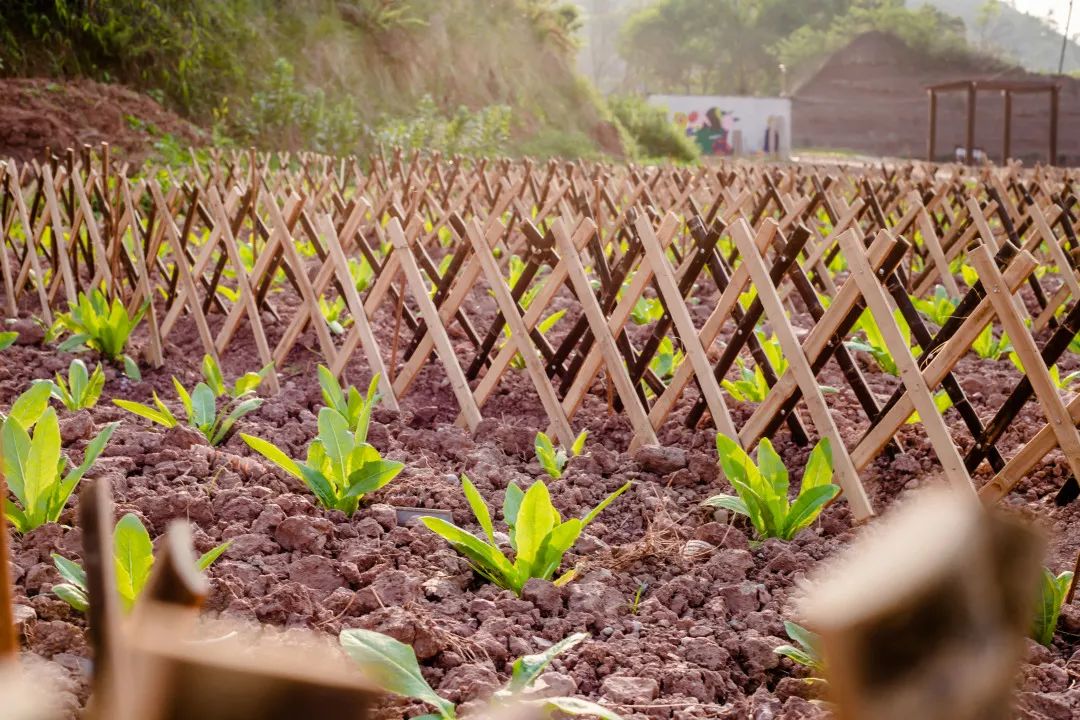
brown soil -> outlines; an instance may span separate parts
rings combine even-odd
[[[174,136],[183,147],[206,143],[206,132],[165,109],[149,97],[119,85],[105,84],[83,79],[69,81],[27,78],[23,79],[0,79],[0,158],[32,159],[41,157],[47,148],[58,154],[70,147],[78,150],[82,145],[109,142],[123,158],[137,165],[153,151],[153,146],[165,133]]]
[[[423,527],[398,525],[392,505],[451,509],[456,522],[476,530],[456,477],[466,471],[490,504],[499,506],[509,481],[525,486],[542,475],[531,448],[543,411],[523,372],[509,376],[484,410],[486,421],[472,434],[451,425],[456,408],[445,377],[429,365],[397,412],[376,411],[369,438],[387,456],[407,463],[400,478],[368,499],[353,518],[318,508],[306,489],[254,456],[235,435],[221,449],[210,449],[192,430],[152,428],[103,400],[92,410],[64,420],[65,437],[76,451],[105,421],[124,420],[94,472],[113,481],[118,513],[136,512],[157,538],[176,517],[192,521],[199,552],[227,539],[234,544],[209,573],[213,584],[207,609],[237,618],[335,634],[344,628],[372,628],[414,645],[430,684],[454,702],[475,703],[507,678],[511,661],[582,629],[592,638],[554,662],[544,680],[558,691],[602,700],[629,718],[823,718],[829,715],[801,670],[772,651],[786,640],[783,628],[795,582],[852,537],[846,503],[836,503],[793,542],[752,543],[747,525],[714,516],[700,501],[724,489],[716,467],[713,430],[688,430],[680,422],[685,409],[659,432],[666,449],[624,454],[629,431],[624,418],[608,414],[605,388],[598,382],[574,425],[591,431],[586,455],[572,461],[563,479],[549,483],[560,511],[578,514],[630,479],[635,486],[598,518],[567,559],[581,565],[581,575],[565,589],[534,580],[520,598],[478,580],[461,556]],[[85,699],[88,649],[83,619],[48,592],[59,579],[49,553],[80,556],[74,500],[61,522],[13,540],[17,602],[31,607],[37,617],[26,624],[26,648],[62,668],[73,714]],[[1079,714],[1080,611],[1070,606],[1051,649],[1032,644],[1022,673],[1019,717],[1068,719]],[[283,392],[241,422],[241,431],[267,437],[297,457],[315,433],[315,414],[321,402],[314,374],[316,338],[309,328],[282,371]],[[1052,541],[1051,568],[1069,568],[1077,552],[1080,503],[1057,509],[1052,497],[1068,472],[1062,457],[1053,456],[1007,499],[1007,505],[1048,525]],[[882,510],[906,489],[936,480],[937,466],[921,428],[912,424],[899,433],[908,452],[891,461],[882,457],[862,475],[873,501]],[[133,383],[109,368],[106,396],[147,400],[152,387],[171,399],[170,374],[192,384],[198,377],[199,342],[193,328],[182,327],[169,340],[170,366]],[[0,356],[0,407],[35,379],[66,368],[71,356],[31,345],[17,345]],[[962,361],[958,376],[984,418],[998,406],[1017,374],[1008,361],[982,361],[972,356]],[[845,437],[854,437],[867,425],[834,365],[829,365],[820,380],[842,390],[827,398]],[[1010,452],[1042,424],[1039,408],[1030,403],[1001,445]],[[257,365],[250,339],[240,335],[223,358],[228,375]],[[794,446],[784,429],[776,438],[778,449],[792,467],[802,467],[809,450]],[[420,705],[389,697],[379,716],[393,719],[422,713]],[[868,367],[867,376],[879,397],[890,393],[897,380]],[[479,294],[473,302],[473,316],[491,318],[492,301]],[[357,359],[346,371],[353,383],[367,381],[368,369]],[[391,323],[381,317],[376,330],[386,343]],[[750,408],[734,404],[737,423],[747,418]],[[713,298],[704,298],[692,311],[703,314]],[[284,326],[268,322],[270,335],[279,336]],[[640,605],[632,609],[634,595],[643,587]]]

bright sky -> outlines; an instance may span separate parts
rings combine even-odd
[[[1012,4],[1019,10],[1028,14],[1044,18],[1053,13],[1055,23],[1059,28],[1063,28],[1068,9],[1069,0],[1012,0]],[[1072,26],[1070,30],[1071,36],[1080,25],[1080,1],[1074,6]]]

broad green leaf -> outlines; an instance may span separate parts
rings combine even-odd
[[[62,456],[61,441],[58,420],[54,410],[49,407],[35,426],[26,460],[24,482],[24,491],[26,499],[25,509],[32,521],[42,501],[46,500],[51,486],[58,482],[57,471]]]
[[[0,350],[6,349],[12,345],[17,340],[19,333],[12,331],[7,331],[3,332],[0,332]]]
[[[389,692],[424,702],[435,707],[444,718],[455,718],[455,705],[438,695],[424,679],[412,648],[386,635],[363,629],[350,629],[340,632],[339,641],[346,653],[357,662],[378,685]]]
[[[508,580],[513,580],[515,576],[514,568],[509,561],[496,547],[486,544],[479,538],[446,521],[439,518],[426,516],[419,519],[424,525],[459,549],[466,548],[470,551],[473,560],[482,564],[481,570],[486,570],[489,578],[504,578]]]
[[[376,491],[387,484],[400,473],[404,466],[401,462],[378,459],[365,462],[362,466],[351,474],[348,480],[348,489],[344,496],[352,498],[359,498],[369,493]]]
[[[461,479],[463,491],[473,513],[492,546],[496,545],[494,533],[494,528],[488,508],[486,504],[467,475],[462,474]]]
[[[729,511],[749,517],[750,512],[745,503],[741,498],[729,495],[717,495],[704,500],[704,504],[714,507],[725,509]]]
[[[549,492],[543,481],[537,480],[526,492],[521,504],[515,526],[517,561],[530,564],[534,563],[541,545],[556,523],[555,512],[552,506]]]
[[[11,408],[8,417],[16,420],[23,429],[28,431],[33,425],[37,423],[48,407],[51,389],[48,385],[43,383],[33,385],[16,399]]]
[[[767,438],[762,438],[758,445],[757,452],[759,471],[769,485],[773,497],[786,499],[789,486],[789,478],[787,469],[782,460],[773,447],[771,441]]]
[[[119,399],[112,399],[115,405],[132,413],[168,428],[175,427],[177,423],[175,417],[169,412],[155,409],[143,404],[131,401]],[[156,401],[161,402],[156,397],[156,392],[155,397]]]
[[[81,566],[74,562],[63,557],[56,553],[52,553],[51,556],[58,571],[62,578],[72,585],[84,590],[87,588],[87,577],[85,572]]]
[[[248,446],[293,477],[304,481],[304,477],[300,470],[300,466],[272,443],[257,437],[241,433],[241,437]]]
[[[574,716],[594,716],[603,720],[623,720],[619,714],[597,703],[580,698],[575,697],[559,696],[532,701],[542,706],[555,709],[562,713]]]
[[[10,417],[0,425],[0,429],[3,452],[3,470],[9,487],[23,507],[27,507],[25,488],[26,465],[31,443],[29,434],[14,417]]]
[[[554,658],[572,648],[588,638],[588,633],[575,633],[552,645],[546,650],[541,653],[524,656],[514,661],[512,668],[512,676],[507,686],[508,691],[517,692],[530,687]]]
[[[330,408],[322,408],[318,414],[319,439],[322,443],[333,468],[333,474],[340,484],[344,484],[350,473],[350,456],[354,448],[353,438],[348,426],[346,418],[336,411]]]
[[[524,497],[524,492],[515,484],[512,481],[508,486],[504,497],[503,512],[504,520],[512,529],[517,523],[517,518],[521,503]]]
[[[191,397],[193,416],[189,418],[190,424],[204,432],[215,423],[217,413],[215,396],[213,391],[207,384],[199,382],[195,387]]]
[[[52,591],[58,598],[66,603],[78,612],[87,612],[89,608],[89,598],[84,590],[72,584],[64,583],[60,583],[52,586]]]
[[[801,494],[809,489],[830,483],[833,475],[833,465],[831,444],[828,438],[822,438],[815,446],[811,452],[806,465],[801,483]]]
[[[588,430],[583,430],[576,438],[571,448],[571,455],[576,457],[582,453],[588,436]]]
[[[225,382],[220,369],[217,363],[211,355],[207,354],[203,356],[202,365],[202,374],[207,384],[218,398],[226,392]]]
[[[840,493],[840,487],[832,484],[826,484],[802,491],[797,499],[792,505],[784,523],[784,527],[781,536],[785,539],[791,539],[798,531],[811,524],[821,511],[822,507]]]
[[[130,611],[148,579],[153,563],[153,546],[148,533],[136,515],[128,513],[117,523],[114,534],[116,585],[125,609]]]

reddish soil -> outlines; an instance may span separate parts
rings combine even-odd
[[[170,112],[149,97],[119,85],[105,84],[83,79],[66,81],[26,78],[22,79],[0,79],[0,158],[32,159],[41,157],[47,148],[58,154],[70,147],[78,149],[85,144],[95,145],[108,141],[121,157],[136,165],[153,152],[153,145],[165,134],[174,136],[183,147],[206,143],[206,133],[187,121]]]
[[[680,422],[690,402],[659,432],[664,448],[624,454],[629,432],[625,419],[607,413],[606,388],[598,382],[573,424],[591,431],[585,455],[572,461],[563,479],[549,483],[560,511],[578,514],[630,479],[635,485],[594,523],[567,559],[581,565],[581,575],[564,589],[533,580],[520,598],[480,581],[456,552],[422,526],[397,524],[392,506],[449,508],[457,522],[476,531],[456,478],[466,471],[490,503],[499,506],[509,481],[527,485],[542,475],[531,446],[543,413],[524,373],[510,374],[484,409],[486,419],[473,434],[451,425],[456,406],[444,375],[429,365],[404,400],[401,412],[376,411],[369,438],[387,456],[407,463],[399,479],[367,499],[353,518],[319,508],[304,487],[255,457],[235,435],[220,449],[210,449],[189,429],[160,430],[121,411],[105,399],[89,412],[63,414],[64,437],[76,452],[101,423],[124,420],[93,473],[112,480],[119,513],[136,512],[157,538],[176,517],[192,521],[199,552],[229,538],[234,544],[212,570],[208,609],[226,616],[331,633],[358,626],[385,632],[413,645],[433,686],[453,701],[474,703],[506,679],[512,660],[582,629],[593,637],[555,661],[544,680],[559,692],[599,699],[630,718],[823,718],[829,715],[801,670],[772,651],[786,640],[782,626],[796,582],[853,537],[846,503],[836,503],[792,542],[753,543],[743,520],[730,523],[699,503],[726,488],[718,476],[712,429],[688,430]],[[88,648],[84,620],[48,591],[59,579],[49,553],[80,556],[80,531],[74,527],[76,499],[58,524],[13,539],[17,602],[34,609],[25,629],[26,648],[63,669],[72,713],[85,701]],[[1069,606],[1051,649],[1031,643],[1020,682],[1018,717],[1066,719],[1079,715],[1080,609]],[[314,371],[317,341],[309,328],[282,371],[283,392],[241,422],[241,431],[267,437],[298,457],[315,432],[315,413],[321,404]],[[1053,545],[1048,563],[1058,571],[1072,566],[1080,541],[1080,504],[1056,508],[1052,498],[1068,471],[1056,453],[1018,487],[1005,504],[1046,524]],[[883,510],[904,490],[936,480],[937,464],[919,425],[900,432],[907,453],[890,461],[884,456],[862,474],[873,502]],[[193,328],[181,327],[166,347],[170,365],[134,384],[109,368],[105,395],[144,400],[154,388],[171,400],[170,374],[190,383],[198,379],[199,344]],[[32,345],[17,345],[0,355],[0,408],[33,380],[66,368],[71,356]],[[999,405],[1019,375],[1007,361],[981,361],[971,355],[962,362],[957,376],[984,418]],[[842,390],[826,397],[845,436],[853,439],[867,424],[833,363],[820,380]],[[1038,406],[1029,404],[1001,444],[1008,454],[1043,423]],[[228,374],[257,366],[249,335],[239,335],[223,359]],[[784,429],[775,440],[788,464],[801,469],[809,450],[794,446]],[[421,714],[421,706],[389,697],[379,715],[394,718]],[[867,376],[878,396],[887,397],[898,381],[867,366]],[[491,319],[492,299],[477,294],[473,316]],[[359,358],[346,370],[353,383],[366,382],[368,371]],[[376,330],[388,345],[389,318],[380,318]],[[748,417],[750,407],[732,404],[737,423]],[[272,341],[285,329],[266,315]],[[703,315],[714,298],[704,298],[692,310]],[[632,609],[632,598],[644,586],[639,607]],[[274,299],[285,317],[289,301]],[[23,341],[34,341],[30,323]],[[955,410],[946,416],[959,429]]]

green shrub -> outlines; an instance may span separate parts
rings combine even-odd
[[[611,96],[607,101],[616,119],[626,130],[636,144],[638,152],[643,158],[668,158],[682,162],[694,162],[700,158],[700,150],[695,142],[670,121],[666,110],[649,104],[645,97],[635,95]]]

